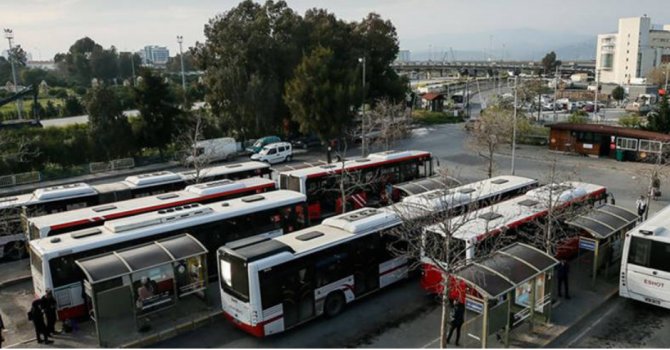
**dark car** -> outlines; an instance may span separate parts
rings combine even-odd
[[[292,146],[295,148],[308,149],[306,148],[316,147],[320,146],[322,143],[320,139],[316,136],[315,135],[311,135],[309,136],[305,136],[299,137],[291,141]]]

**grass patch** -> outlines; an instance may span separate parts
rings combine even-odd
[[[417,110],[412,112],[412,117],[414,122],[425,125],[457,123],[462,123],[464,119],[460,116],[454,117],[453,113],[439,112],[434,112],[422,110]]]

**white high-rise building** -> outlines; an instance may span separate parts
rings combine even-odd
[[[138,52],[143,61],[142,63],[146,65],[163,65],[167,64],[169,57],[169,51],[167,47],[153,46],[148,45]]]
[[[396,59],[397,62],[409,62],[411,59],[411,54],[410,50],[399,50],[398,55]]]
[[[670,25],[664,25],[662,29],[652,29],[651,19],[645,15],[641,17],[623,18],[619,19],[618,32],[611,34],[599,34],[597,40],[596,67],[599,72],[600,83],[629,84],[643,83],[648,72],[659,65],[670,63]]]

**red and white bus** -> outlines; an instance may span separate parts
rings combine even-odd
[[[231,242],[218,250],[218,266],[223,310],[225,317],[238,327],[251,334],[260,337],[282,332],[323,314],[332,317],[340,313],[345,306],[351,302],[408,277],[408,259],[403,256],[395,256],[386,248],[394,242],[393,235],[385,234],[402,223],[397,215],[378,209],[364,208],[324,220],[322,224],[279,237],[259,239],[254,242]]]
[[[344,205],[353,208],[382,205],[390,202],[389,197],[393,197],[392,193],[387,194],[387,186],[434,175],[433,159],[431,153],[422,151],[389,151],[378,153],[371,153],[369,157],[282,172],[279,175],[279,185],[281,189],[287,189],[306,194],[309,204],[308,209],[310,219],[317,221],[342,212]],[[345,188],[353,189],[348,192],[344,204],[339,189],[342,180],[345,184]]]
[[[529,191],[524,195],[452,218],[446,223],[439,223],[424,228],[423,239],[424,248],[421,256],[422,272],[421,284],[423,289],[431,293],[438,294],[443,291],[443,270],[437,264],[443,265],[462,259],[467,260],[487,253],[496,245],[501,233],[516,240],[525,240],[527,236],[542,231],[533,222],[548,215],[551,199],[554,210],[559,210],[575,205],[583,204],[604,203],[607,195],[605,187],[598,185],[580,182],[564,182],[566,183],[546,185]],[[450,249],[443,249],[446,235],[445,230],[451,231]],[[530,244],[537,243],[534,239]]]
[[[86,315],[86,306],[82,294],[83,272],[75,265],[76,260],[188,232],[199,241],[210,251],[214,251],[228,242],[256,235],[271,237],[301,229],[307,225],[305,196],[296,192],[279,190],[255,195],[202,205],[195,203],[115,220],[108,221],[102,226],[30,241],[31,269],[35,294],[39,296],[43,295],[46,289],[51,289],[57,301],[60,320]],[[208,266],[215,266],[216,256],[212,253],[208,258]],[[210,268],[210,280],[216,279],[216,269]]]
[[[24,258],[27,252],[25,238],[28,233],[24,231],[21,221],[21,216],[31,217],[66,211],[140,197],[150,196],[183,189],[189,184],[195,182],[197,176],[199,181],[205,182],[226,179],[234,180],[257,176],[271,179],[272,173],[269,164],[251,161],[234,164],[229,164],[201,169],[198,175],[195,170],[174,173],[169,171],[161,171],[138,175],[128,176],[125,180],[111,183],[95,185],[89,185],[84,182],[36,189],[32,193],[0,198],[0,220],[5,221],[7,225],[0,225],[0,257],[7,255],[14,259]]]
[[[670,309],[670,206],[666,206],[649,219],[636,227],[626,234],[623,249],[620,275],[619,296]]]
[[[276,184],[273,180],[258,177],[254,177],[235,181],[227,179],[187,186],[184,190],[146,197],[137,198],[108,204],[30,218],[22,217],[25,232],[29,232],[29,240],[36,239],[103,225],[107,221],[141,214],[147,212],[195,203],[203,204],[257,194],[275,190]]]

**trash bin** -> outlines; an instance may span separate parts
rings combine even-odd
[[[617,149],[615,154],[616,156],[616,160],[619,161],[623,161],[624,159],[624,154],[623,150]]]

